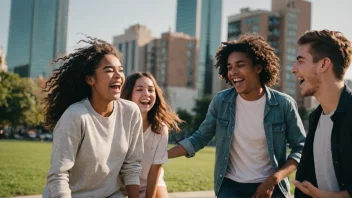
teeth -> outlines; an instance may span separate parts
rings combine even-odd
[[[242,81],[244,79],[242,78],[234,78],[233,81],[235,82]]]
[[[141,102],[146,103],[150,102],[147,100],[141,100]]]

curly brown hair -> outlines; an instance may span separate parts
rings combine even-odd
[[[77,43],[83,42],[90,45],[86,47],[78,48],[75,52],[63,57],[57,59],[52,62],[56,63],[63,60],[63,65],[54,70],[53,74],[46,83],[43,91],[48,93],[47,97],[44,98],[45,110],[45,121],[44,125],[50,130],[53,130],[56,124],[64,112],[70,105],[90,96],[91,98],[91,88],[85,81],[86,76],[91,76],[95,74],[95,71],[99,63],[104,56],[108,54],[113,54],[121,61],[120,55],[116,49],[111,44],[99,39],[87,36],[88,40],[81,40]]]
[[[319,31],[316,30],[312,31],[308,31],[300,37],[297,43],[299,45],[310,44],[310,53],[313,58],[313,62],[315,63],[324,58],[328,57],[334,65],[333,70],[335,75],[338,80],[343,80],[345,74],[351,62],[352,52],[352,48],[351,43],[342,33],[338,31],[323,30]]]
[[[149,123],[151,123],[151,128],[153,132],[158,133],[160,128],[165,124],[168,128],[177,132],[181,130],[178,125],[183,122],[171,108],[166,102],[163,96],[163,93],[161,89],[158,85],[154,77],[148,72],[137,72],[127,77],[125,82],[122,88],[121,94],[121,98],[129,100],[133,99],[132,98],[132,93],[136,82],[139,78],[144,77],[151,79],[155,88],[156,98],[155,104],[152,108],[147,114],[147,118]]]
[[[264,39],[263,37],[255,33],[247,33],[240,36],[239,39],[233,40],[226,42],[222,42],[222,46],[219,47],[216,53],[216,62],[215,67],[219,69],[219,74],[220,78],[226,81],[226,83],[232,84],[231,83],[227,76],[228,70],[227,66],[228,62],[228,58],[231,53],[236,52],[242,52],[246,54],[248,58],[252,60],[253,66],[258,64],[263,67],[263,71],[259,74],[260,78],[260,83],[263,87],[265,85],[270,87],[275,85],[278,81],[279,69],[279,58],[275,55],[274,50]]]

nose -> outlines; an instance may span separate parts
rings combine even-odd
[[[238,69],[236,67],[232,67],[228,69],[228,73],[233,74],[238,74]]]
[[[148,90],[147,89],[143,89],[143,93],[142,91],[143,96],[149,96],[150,94]]]
[[[114,77],[115,78],[123,78],[124,77],[124,73],[117,70],[115,70]]]
[[[292,68],[291,71],[294,75],[295,74],[298,72],[297,65],[296,63],[295,63]]]

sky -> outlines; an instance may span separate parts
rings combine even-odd
[[[175,31],[176,15],[176,0],[86,0],[70,0],[67,49],[70,53],[77,47],[77,43],[82,37],[82,33],[108,41],[112,43],[113,36],[121,34],[130,26],[138,23],[146,26],[151,29],[154,37],[160,37],[161,33],[169,31]],[[312,3],[312,29],[317,30],[325,29],[338,30],[345,34],[348,39],[352,40],[352,29],[350,23],[352,16],[350,9],[352,5],[352,0],[310,0]],[[227,17],[239,13],[241,8],[248,7],[252,9],[260,9],[271,10],[271,0],[223,0],[222,33],[222,41],[226,41],[227,23]],[[9,25],[11,0],[0,0],[0,46],[7,50],[7,42],[9,30]],[[347,72],[346,78],[352,79],[352,65]]]

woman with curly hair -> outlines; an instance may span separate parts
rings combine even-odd
[[[149,73],[143,73],[139,72],[128,76],[122,89],[121,98],[133,101],[137,104],[141,112],[143,120],[143,124],[144,154],[142,162],[142,168],[140,178],[140,197],[147,198],[157,197],[158,198],[167,198],[168,196],[166,185],[163,178],[164,172],[161,165],[168,161],[167,151],[168,147],[168,130],[171,129],[176,131],[180,131],[178,124],[182,122],[176,114],[165,101],[161,90],[153,76]]]
[[[288,176],[295,171],[299,162],[305,139],[305,133],[302,122],[299,116],[296,103],[292,97],[269,88],[276,84],[279,71],[279,60],[270,46],[262,37],[256,34],[243,34],[238,39],[223,43],[219,48],[216,54],[216,63],[215,67],[219,69],[219,76],[233,87],[218,93],[212,101],[205,119],[197,131],[189,138],[182,141],[176,146],[169,150],[169,158],[184,156],[192,157],[216,136],[216,159],[214,177],[215,194],[218,198],[237,197],[288,197],[290,192]],[[286,155],[286,142],[291,147],[291,151],[287,159]]]
[[[125,80],[120,56],[114,47],[104,41],[87,37],[90,39],[82,42],[88,43],[87,47],[79,48],[75,52],[57,60],[61,60],[65,63],[59,68],[55,70],[53,75],[46,84],[45,91],[49,93],[45,100],[46,107],[45,120],[46,126],[53,131],[54,135],[50,169],[47,175],[47,183],[42,197],[123,197],[118,180],[120,174],[126,185],[128,196],[137,198],[139,190],[139,177],[141,166],[140,164],[143,156],[142,121],[138,106],[134,103],[120,98],[121,89]]]

